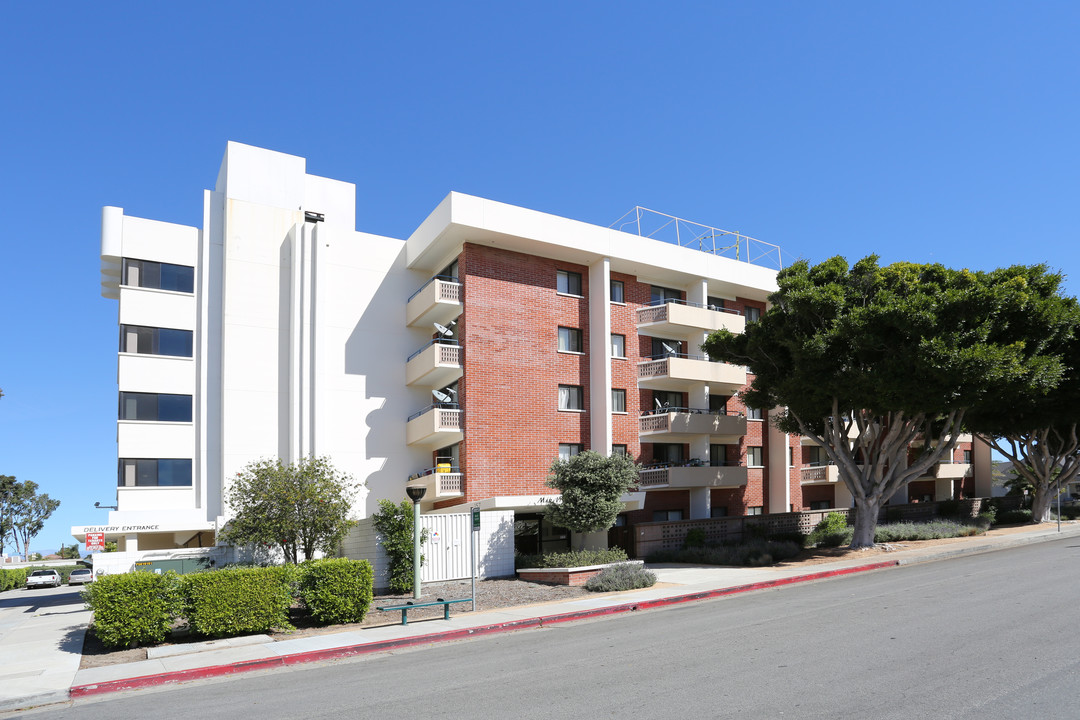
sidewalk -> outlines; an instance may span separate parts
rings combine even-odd
[[[13,590],[0,596],[0,712],[93,695],[414,646],[653,608],[901,565],[932,561],[1080,535],[1080,524],[1064,524],[1061,531],[1043,529],[992,538],[975,538],[952,546],[897,551],[864,559],[845,560],[798,568],[728,568],[669,565],[650,566],[658,575],[659,587],[621,593],[612,593],[556,602],[457,614],[448,621],[440,619],[416,621],[407,626],[391,625],[274,642],[268,636],[253,636],[150,649],[145,661],[79,670],[83,635],[90,612],[62,597],[57,604],[37,610],[33,638],[25,626],[29,609],[20,595],[20,608],[12,605]]]

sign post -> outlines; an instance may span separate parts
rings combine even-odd
[[[470,538],[472,562],[472,611],[476,611],[476,584],[478,564],[478,546],[480,526],[480,506],[473,506],[471,509],[471,527]]]

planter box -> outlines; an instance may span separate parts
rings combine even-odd
[[[631,563],[640,566],[644,564],[642,560],[631,560],[615,563],[569,568],[547,568],[521,569],[517,571],[519,578],[527,581],[559,585],[580,586],[605,569],[614,565]]]

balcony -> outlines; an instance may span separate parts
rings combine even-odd
[[[713,444],[733,444],[746,434],[747,422],[744,416],[732,414],[721,414],[702,409],[682,408],[669,408],[664,412],[640,416],[639,421],[639,438],[645,442],[688,443],[697,436],[708,435]]]
[[[461,347],[455,342],[433,340],[408,358],[406,370],[406,385],[411,386],[416,385],[435,388],[448,386],[462,376]]]
[[[459,472],[457,468],[443,469],[437,467],[425,470],[410,477],[407,485],[425,487],[427,492],[424,497],[425,501],[447,499],[461,497],[464,493],[464,474]]]
[[[710,488],[735,488],[747,485],[747,467],[739,465],[711,466],[706,465],[692,465],[688,466],[647,468],[639,471],[638,489],[643,490],[659,489]]]
[[[636,315],[637,330],[639,334],[654,337],[666,338],[673,337],[688,337],[692,334],[703,332],[710,332],[720,329],[726,329],[734,333],[743,333],[745,328],[745,318],[736,311],[669,300],[661,304],[638,309]]]
[[[438,403],[427,407],[411,416],[408,420],[406,431],[406,441],[409,446],[435,448],[448,446],[460,442],[463,438],[460,409],[456,403]]]
[[[800,482],[804,485],[832,483],[838,482],[838,467],[834,464],[803,467],[800,472],[801,474]]]
[[[408,327],[429,327],[434,323],[447,325],[462,313],[462,284],[455,278],[437,276],[429,281],[410,297],[406,310],[406,318]]]
[[[638,384],[640,388],[657,390],[686,391],[691,383],[705,383],[710,387],[710,391],[719,394],[732,395],[746,384],[746,367],[711,361],[701,356],[671,355],[643,361],[638,364]]]
[[[955,463],[939,462],[932,467],[932,477],[939,479],[956,479],[966,477],[970,473],[971,465],[967,463]]]

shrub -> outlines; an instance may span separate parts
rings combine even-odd
[[[1008,524],[1015,524],[1030,523],[1032,518],[1032,511],[1029,509],[1017,509],[1015,510],[1006,510],[998,513],[995,524],[1001,525]]]
[[[625,551],[621,548],[617,547],[599,550],[585,550],[551,553],[540,555],[518,555],[515,559],[515,568],[570,568],[624,562],[628,559]]]
[[[650,587],[655,584],[657,578],[654,573],[635,563],[622,563],[607,568],[586,582],[584,587],[589,591],[598,592],[624,591],[641,588]]]
[[[982,509],[976,519],[976,524],[982,527],[984,526],[980,523],[987,523],[986,527],[995,524],[997,521],[997,514],[998,510],[993,504],[987,504]]]
[[[268,631],[275,628],[292,629],[288,617],[292,596],[290,587],[295,571],[287,567],[235,568],[196,573],[183,576],[181,580],[185,615],[193,632],[212,637],[221,637]]]
[[[83,594],[87,607],[93,611],[92,629],[106,647],[115,648],[158,643],[164,640],[182,609],[182,603],[177,575],[171,571],[162,574],[139,572],[102,576],[83,588]]]
[[[704,529],[700,528],[693,528],[688,531],[683,544],[684,547],[703,547],[706,543],[706,538]]]
[[[963,524],[950,520],[936,520],[922,523],[905,522],[881,525],[876,528],[874,541],[878,543],[925,540],[969,536],[982,532],[977,527]]]
[[[822,547],[836,547],[846,542],[850,542],[851,531],[849,530],[847,518],[843,513],[830,513],[821,520],[807,538],[807,544]]]
[[[29,571],[25,568],[17,569],[0,569],[0,592],[12,589],[20,588],[24,586]]]
[[[389,565],[389,587],[394,593],[405,594],[413,590],[414,512],[412,502],[405,500],[399,506],[383,498],[379,503],[379,511],[372,516],[373,526],[381,536],[380,542],[387,554]],[[427,538],[427,528],[421,530],[420,542],[422,547]],[[421,553],[420,560],[421,567],[425,559]]]
[[[786,541],[767,541],[759,539],[754,539],[743,543],[655,552],[648,557],[649,562],[675,562],[712,565],[747,566],[757,567],[769,565],[797,556],[802,549],[801,543]]]
[[[300,581],[300,596],[316,621],[325,624],[355,623],[362,622],[371,604],[373,596],[373,568],[367,560],[352,560],[341,558],[314,561],[302,566]]]

